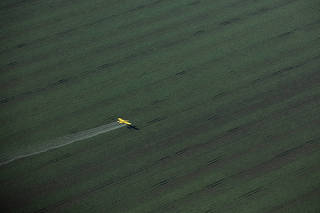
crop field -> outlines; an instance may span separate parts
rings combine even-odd
[[[41,0],[1,0],[0,5],[0,194],[2,212],[94,212],[127,213],[161,212],[165,213],[270,212],[320,212],[320,0],[95,0],[91,1]],[[129,129],[116,123],[118,116],[129,120],[140,129]]]

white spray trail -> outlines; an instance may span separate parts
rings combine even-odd
[[[105,133],[125,126],[124,124],[119,124],[116,122],[112,122],[114,123],[107,124],[94,128],[75,133],[61,137],[60,137],[49,142],[45,148],[40,149],[40,150],[29,153],[16,156],[11,158],[11,159],[0,162],[0,166],[8,164],[14,161],[32,156],[50,151],[73,143],[79,141],[86,139]]]

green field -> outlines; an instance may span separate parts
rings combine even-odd
[[[114,122],[118,116],[133,122],[140,130],[120,128],[52,150],[11,162],[0,166],[0,196],[2,212],[97,212],[128,213],[161,212],[167,213],[268,212],[320,212],[320,97],[320,0],[310,0],[101,0],[87,1],[1,0],[0,5],[0,142],[0,163],[48,147],[51,140]]]

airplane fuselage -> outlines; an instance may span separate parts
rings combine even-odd
[[[121,119],[123,118],[118,118],[118,121],[116,121],[120,124],[132,125],[132,123],[131,123],[127,120]]]

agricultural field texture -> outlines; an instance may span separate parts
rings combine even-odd
[[[90,0],[0,0],[0,192],[1,212],[44,212],[171,213],[209,213],[320,212],[320,0]],[[139,129],[117,123],[118,117],[127,119]]]

